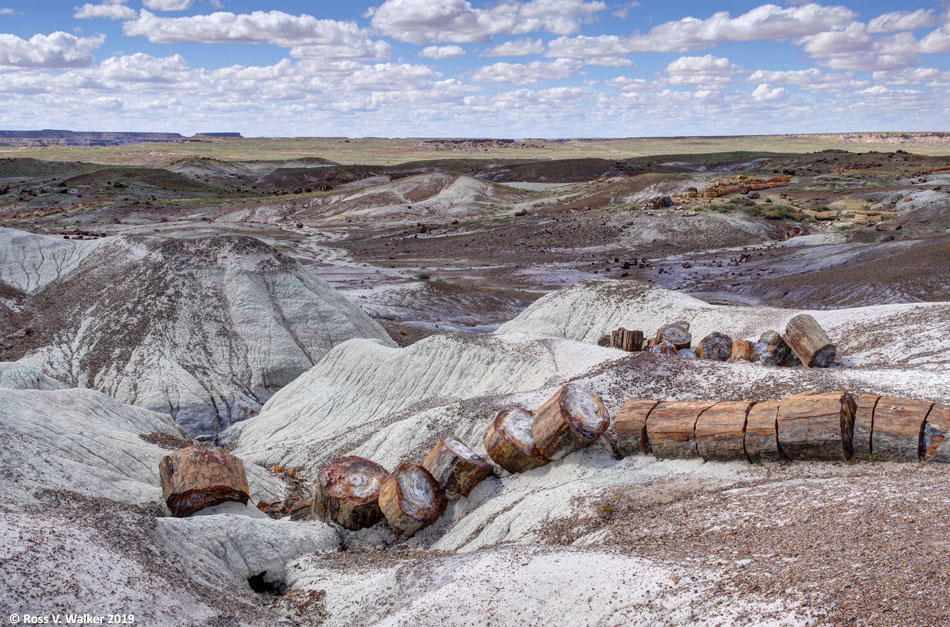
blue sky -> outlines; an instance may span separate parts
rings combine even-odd
[[[248,0],[94,0],[90,2],[0,2],[0,128],[70,128],[80,130],[239,131],[247,135],[585,137],[822,132],[873,130],[946,130],[950,103],[950,3],[937,1],[818,3],[802,2],[694,2],[591,0],[377,0],[370,2],[264,2]]]

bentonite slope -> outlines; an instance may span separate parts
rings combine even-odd
[[[0,262],[4,279],[27,293],[32,316],[22,365],[33,366],[69,386],[95,388],[120,401],[170,414],[190,434],[214,433],[256,412],[270,395],[318,362],[331,347],[352,337],[366,337],[391,345],[387,333],[356,306],[291,259],[255,239],[236,235],[190,239],[115,237],[88,243],[3,231],[8,247]]]

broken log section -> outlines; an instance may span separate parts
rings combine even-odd
[[[228,453],[220,447],[209,447],[191,446],[176,451],[162,458],[159,464],[160,478],[164,500],[174,517],[187,517],[205,508],[229,501],[248,503],[249,489],[244,465],[241,459]]]
[[[401,462],[394,472],[389,475],[382,483],[379,494],[379,506],[391,528],[402,536],[411,536],[421,529],[436,521],[447,507],[447,500],[443,490],[439,484],[426,469],[419,465],[406,462]]]
[[[651,449],[647,433],[646,425],[649,414],[660,402],[655,400],[632,399],[623,403],[617,413],[614,421],[616,436],[616,443],[618,451],[622,456],[628,456],[641,452],[645,454],[650,453]]]
[[[664,342],[670,342],[677,349],[682,349],[689,348],[692,341],[692,337],[689,331],[689,323],[683,322],[675,322],[664,326],[659,329],[654,340],[654,346],[660,345]]]
[[[871,459],[874,410],[880,399],[880,395],[863,393],[856,398],[856,408],[852,440],[854,457],[866,460]]]
[[[378,502],[379,492],[383,481],[387,478],[389,473],[380,465],[370,460],[355,456],[346,456],[335,460],[319,472],[315,484],[315,493],[310,518],[338,524],[350,530],[357,530],[375,525],[383,517]]]
[[[671,401],[660,403],[649,415],[647,422],[647,434],[653,454],[659,459],[697,457],[698,453],[696,449],[695,428],[698,417],[716,403],[705,401],[698,402],[688,401]]]
[[[718,332],[714,332],[702,339],[697,346],[696,353],[699,358],[703,359],[723,361],[727,361],[733,353],[733,340],[728,336]]]
[[[523,408],[500,410],[486,432],[483,441],[486,451],[492,460],[509,472],[518,473],[545,465],[550,461],[542,455],[536,446],[532,433],[533,413]]]
[[[734,340],[732,347],[732,352],[729,358],[730,362],[746,361],[751,362],[755,361],[755,345],[751,342],[747,340]]]
[[[591,444],[602,435],[610,425],[610,417],[601,400],[593,393],[575,384],[568,384],[561,388],[535,412],[532,433],[536,447],[546,459],[554,461]]]
[[[833,365],[836,353],[836,348],[822,328],[812,316],[807,314],[800,314],[791,319],[788,323],[786,328],[785,341],[798,357],[806,368],[824,368]]]
[[[777,421],[777,429],[779,446],[784,455],[793,460],[822,460],[826,461],[849,460],[853,455],[852,437],[856,405],[852,396],[846,392],[821,394],[804,394],[787,397],[780,402]]]
[[[629,352],[638,352],[642,350],[644,337],[643,332],[638,330],[629,330],[620,328],[610,333],[610,346],[622,350]]]
[[[943,446],[944,441],[950,436],[950,405],[935,404],[928,415],[924,428],[922,439],[922,448],[923,460],[946,463],[950,463],[950,446]]]
[[[766,401],[753,404],[747,416],[744,439],[745,454],[749,461],[753,463],[764,461],[781,461],[783,457],[778,441],[777,432],[777,418],[780,401]]]
[[[898,461],[911,462],[919,460],[921,452],[921,440],[925,422],[934,403],[892,397],[882,396],[874,409],[871,445],[871,458],[880,461]]]
[[[468,496],[475,486],[492,473],[491,465],[455,436],[448,436],[439,440],[424,460],[423,466],[439,483],[443,488],[448,499],[453,500]]]
[[[748,413],[754,403],[748,401],[728,402],[719,402],[700,414],[695,424],[695,435],[697,451],[704,460],[729,461],[746,458],[744,438]]]
[[[769,366],[790,367],[796,365],[797,361],[797,357],[779,333],[775,331],[766,331],[760,338],[756,344],[754,349],[756,358],[765,365]]]

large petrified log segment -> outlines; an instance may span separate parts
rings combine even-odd
[[[692,341],[692,337],[689,331],[689,324],[685,322],[674,322],[658,329],[654,342],[654,346],[662,344],[664,342],[670,342],[677,349],[685,349],[690,347]]]
[[[864,393],[858,396],[857,401],[852,441],[855,458],[867,460],[871,458],[872,444],[872,437],[874,425],[874,410],[881,396],[880,395]]]
[[[752,406],[747,416],[744,441],[746,455],[750,462],[771,461],[779,461],[783,459],[777,436],[777,419],[780,402],[775,401],[758,402]]]
[[[950,437],[950,405],[935,404],[927,418],[924,428],[922,445],[923,459],[927,461],[950,463],[950,445],[943,446],[944,441]]]
[[[535,412],[532,433],[537,448],[545,458],[554,461],[591,444],[605,432],[610,425],[609,415],[601,400],[593,393],[575,384],[569,384],[564,386],[547,401]]]
[[[750,362],[755,361],[755,345],[751,342],[747,340],[734,340],[732,347],[732,352],[729,358],[730,362],[746,361]]]
[[[770,366],[788,367],[796,365],[797,361],[797,357],[779,333],[775,331],[768,331],[763,334],[755,345],[754,349],[756,358],[765,365]]]
[[[638,352],[642,350],[644,337],[643,332],[638,330],[628,330],[624,328],[620,328],[610,334],[610,347],[617,348],[629,352]]]
[[[697,346],[696,353],[699,358],[704,359],[722,361],[727,361],[732,354],[733,348],[733,340],[728,336],[718,332],[714,332],[701,340]]]
[[[403,461],[382,483],[379,494],[379,505],[387,521],[394,531],[405,536],[411,536],[421,529],[436,521],[446,509],[447,501],[443,490],[436,479],[422,466]]]
[[[819,394],[805,394],[786,397],[780,403],[777,421],[777,434],[780,448],[784,455],[793,460],[849,460],[853,455],[852,435],[856,404],[853,397],[846,392]]]
[[[704,460],[718,460],[723,461],[746,460],[744,439],[747,417],[753,402],[745,401],[730,402],[717,403],[702,413],[696,422],[695,431],[697,451]]]
[[[355,456],[346,456],[335,460],[319,472],[315,484],[315,494],[310,516],[313,519],[336,523],[348,529],[356,530],[375,525],[383,516],[378,504],[378,496],[382,483],[389,474],[382,466],[370,460]]]
[[[698,417],[716,403],[705,401],[700,402],[686,401],[671,401],[660,403],[649,415],[647,422],[647,432],[653,454],[659,459],[697,457],[698,453],[696,449],[695,428]]]
[[[656,400],[632,399],[623,403],[616,415],[614,421],[618,451],[624,457],[640,453],[650,453],[651,449],[647,433],[646,425],[649,413],[660,403]]]
[[[424,460],[423,465],[443,488],[448,499],[453,500],[468,496],[472,489],[493,472],[491,465],[463,442],[454,436],[449,436],[439,440]]]
[[[223,448],[191,446],[176,451],[162,458],[159,464],[160,477],[164,499],[173,516],[186,517],[205,508],[228,501],[235,501],[247,504],[249,497],[249,488],[243,463],[241,459],[228,453]]]
[[[545,465],[551,461],[542,455],[536,446],[532,432],[534,417],[533,413],[523,408],[515,408],[500,411],[484,435],[483,442],[487,453],[496,463],[509,472],[518,473]]]
[[[925,421],[934,403],[884,396],[878,402],[874,412],[874,425],[871,446],[872,458],[881,461],[899,461],[912,462],[920,460],[921,438]]]
[[[812,316],[807,314],[800,314],[791,319],[788,323],[786,328],[785,341],[798,357],[806,368],[824,368],[833,365],[836,353],[836,348],[822,328]]]

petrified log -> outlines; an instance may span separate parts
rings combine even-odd
[[[601,400],[593,393],[575,384],[569,384],[564,386],[535,412],[532,433],[537,448],[544,457],[552,461],[560,459],[573,452],[591,444],[607,430],[610,424],[610,418]]]
[[[950,463],[950,445],[943,446],[944,441],[950,437],[950,405],[935,404],[927,418],[924,428],[922,443],[923,460],[944,463]]]
[[[491,465],[455,436],[448,436],[439,440],[424,460],[423,466],[439,483],[443,488],[448,499],[453,500],[468,496],[472,489],[493,472]]]
[[[681,321],[666,325],[658,329],[654,342],[654,346],[658,346],[665,342],[670,342],[677,349],[689,348],[692,341],[692,337],[689,331],[689,324]]]
[[[650,453],[651,449],[646,427],[647,420],[650,413],[660,402],[655,400],[633,399],[623,402],[614,419],[617,449],[622,456],[628,456],[640,453]]]
[[[719,402],[705,411],[698,417],[695,428],[695,437],[698,454],[705,460],[719,460],[723,461],[746,460],[744,438],[747,416],[754,403],[747,401],[730,402]]]
[[[788,367],[793,366],[797,363],[797,357],[779,333],[775,331],[767,331],[761,336],[754,349],[757,359],[765,365],[770,366]]]
[[[698,417],[716,403],[705,401],[700,402],[684,401],[660,402],[649,415],[647,421],[647,434],[653,454],[659,459],[674,458],[686,458],[698,456],[695,438],[695,427]]]
[[[500,411],[485,433],[483,441],[488,456],[506,470],[513,473],[523,472],[547,464],[550,460],[543,456],[536,446],[532,433],[533,413],[523,408],[516,408]]]
[[[207,447],[191,446],[176,451],[162,458],[159,465],[163,497],[173,517],[186,517],[205,508],[228,501],[235,501],[247,504],[249,497],[249,488],[243,463],[241,459],[228,453],[220,447]]]
[[[854,399],[847,391],[822,394],[804,394],[786,397],[780,403],[777,421],[778,443],[783,454],[792,460],[822,460],[826,461],[849,460],[853,455],[852,435],[856,404]]]
[[[702,339],[697,346],[696,353],[699,358],[704,359],[723,361],[727,361],[731,356],[733,348],[733,343],[732,339],[724,334],[718,332],[714,332]]]
[[[751,362],[755,361],[755,345],[751,342],[747,340],[734,340],[732,346],[732,352],[729,358],[730,362],[746,361]]]
[[[676,356],[685,358],[690,359],[697,359],[698,357],[696,353],[692,350],[687,348],[688,349],[684,349],[676,351]]]
[[[610,343],[611,347],[630,352],[639,352],[642,348],[644,336],[643,331],[620,328],[610,334]]]
[[[348,529],[356,530],[375,525],[383,516],[377,501],[382,483],[389,474],[382,466],[370,460],[355,456],[347,456],[336,459],[319,472],[315,484],[315,493],[310,518],[336,523]]]
[[[664,341],[653,346],[650,350],[651,353],[656,354],[660,354],[669,356],[678,354],[678,350],[672,342]]]
[[[921,437],[925,421],[934,403],[892,397],[882,396],[875,407],[871,447],[871,458],[881,461],[898,461],[911,462],[918,461],[920,456]]]
[[[777,436],[777,418],[780,401],[766,401],[754,404],[749,411],[746,422],[744,444],[746,455],[750,462],[771,461],[779,461],[783,459]]]
[[[824,368],[832,365],[836,355],[836,348],[822,328],[813,317],[807,314],[800,314],[791,319],[788,323],[786,328],[785,341],[798,357],[806,368]]]
[[[411,536],[421,529],[436,521],[446,508],[447,502],[443,489],[435,478],[422,466],[403,461],[382,483],[379,493],[379,506],[393,530],[405,536]]]
[[[856,408],[852,440],[854,458],[867,460],[871,458],[874,415],[875,407],[881,397],[880,395],[863,393],[858,396],[856,402]]]

